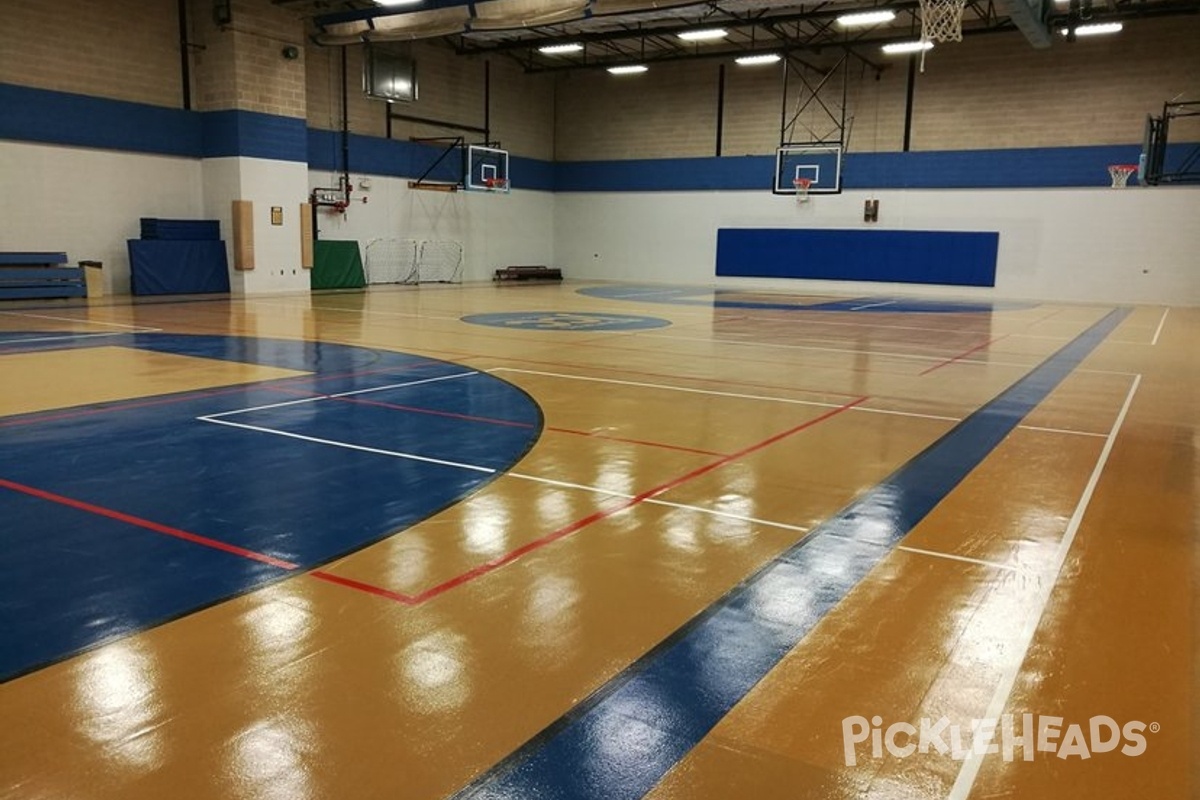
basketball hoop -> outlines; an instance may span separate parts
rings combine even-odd
[[[804,203],[808,201],[809,197],[809,190],[813,180],[806,178],[796,178],[793,183],[795,189],[796,199],[798,203]]]
[[[921,43],[944,42],[962,42],[962,20],[966,0],[920,0],[922,32]],[[924,71],[925,48],[921,52],[920,72]]]
[[[1109,165],[1108,170],[1112,181],[1111,188],[1126,188],[1128,180],[1138,169],[1137,165]]]
[[[487,191],[498,191],[502,192],[507,190],[508,186],[508,182],[507,179],[501,178],[488,178],[483,182]]]

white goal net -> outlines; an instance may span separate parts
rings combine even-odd
[[[414,283],[417,264],[417,255],[420,244],[417,240],[407,239],[381,238],[369,242],[365,249],[365,271],[368,284]]]
[[[365,249],[365,271],[368,284],[414,284],[435,282],[442,283],[462,283],[463,249],[460,242],[390,238],[379,238],[368,243]]]
[[[462,283],[463,249],[461,243],[450,241],[431,241],[427,240],[420,243],[417,261],[417,282]]]

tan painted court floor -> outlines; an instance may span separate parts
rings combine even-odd
[[[409,604],[300,574],[0,683],[0,798],[443,798],[481,778],[767,563],[900,468],[1113,310],[1109,306],[1046,304],[961,314],[723,308],[584,296],[567,285],[377,288],[367,292],[176,302],[0,305],[0,334],[124,334],[138,330],[325,341],[428,356],[485,371],[528,392],[546,416],[539,440],[509,473],[418,525],[322,567],[337,579],[426,600]],[[1200,448],[1200,309],[1137,306],[957,485],[647,791],[654,800],[753,798],[1189,798],[1197,793],[1197,453]],[[12,415],[283,378],[293,372],[125,350],[116,336],[101,348],[0,351],[0,425]],[[1016,747],[1015,754],[871,750],[894,723],[967,726],[1006,715],[1050,729],[1047,749]],[[465,315],[504,312],[641,315],[670,320],[667,327],[625,331],[485,327],[460,320]],[[801,612],[813,599],[795,592],[771,597],[778,613]],[[599,772],[594,796],[626,796],[622,777]],[[626,730],[591,742],[596,751],[632,746]]]

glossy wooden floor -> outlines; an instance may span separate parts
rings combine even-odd
[[[7,798],[441,798],[486,779],[510,756],[768,562],[901,467],[1113,310],[1104,306],[1046,304],[976,313],[786,310],[722,307],[583,296],[566,286],[479,285],[176,303],[11,304],[0,307],[0,332],[104,334],[138,329],[327,341],[425,355],[487,371],[528,391],[546,414],[543,435],[513,471],[423,523],[324,567],[346,581],[414,596],[471,575],[416,605],[297,576],[0,684],[0,796]],[[1137,307],[780,660],[643,795],[652,798],[1188,798],[1197,785],[1197,452],[1200,447],[1200,309]],[[97,363],[96,350],[0,354],[0,415],[274,378],[276,373],[227,374],[132,358],[117,346]],[[900,756],[862,740],[847,763],[846,719],[878,717],[871,728],[1009,716],[1049,725],[1049,751],[965,754],[924,747]],[[461,321],[465,315],[501,312],[644,315],[670,321],[667,327],[626,331],[485,327]],[[1117,745],[1103,723],[1086,759],[1066,743],[1073,724],[1088,736],[1101,715],[1121,726],[1144,723],[1144,753],[1122,753],[1142,728],[1124,730]],[[597,752],[654,760],[656,740],[620,730],[591,742]],[[624,776],[600,770],[586,781],[590,797],[630,797]],[[772,597],[785,611],[806,598]]]

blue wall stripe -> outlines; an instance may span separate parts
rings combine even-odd
[[[717,231],[716,276],[791,278],[891,282],[967,286],[995,286],[999,234],[995,232],[927,231],[791,228],[722,228]]]
[[[843,168],[843,189],[1081,187],[1109,185],[1108,164],[1137,163],[1141,145],[1120,145],[955,151],[847,153]],[[635,191],[770,190],[774,180],[775,160],[773,155],[666,159],[558,162],[556,191]]]
[[[967,476],[1033,408],[1045,398],[1130,312],[1125,308],[1114,310],[864,495],[734,589],[491,771],[456,795],[457,800],[632,800],[642,797],[706,735],[896,544]]]
[[[340,170],[340,133],[307,128],[304,120],[245,111],[198,112],[0,83],[0,139],[193,157],[243,156],[304,162],[315,170]],[[1097,187],[1108,185],[1107,164],[1138,162],[1140,144],[926,152],[848,153],[843,172],[844,189]],[[715,157],[555,162],[514,156],[511,162],[513,188],[571,192],[771,190],[775,162],[773,154]],[[415,178],[436,158],[436,148],[416,143],[350,134],[351,170],[370,174]],[[1168,149],[1167,161],[1173,164],[1198,144],[1175,144]],[[438,178],[453,181],[457,167]]]
[[[202,131],[198,114],[183,110],[45,90],[0,83],[0,139],[5,139],[190,157],[200,156]]]
[[[350,171],[391,177],[417,178],[436,161],[445,147],[414,142],[349,134]],[[549,161],[515,156],[510,156],[510,168],[513,188],[546,191],[553,191],[555,183],[555,164]],[[308,133],[308,160],[310,169],[336,171],[341,169],[341,136],[339,132],[309,128]],[[456,182],[462,177],[461,155],[452,153],[446,157],[429,177],[433,180]]]
[[[308,157],[307,127],[303,119],[238,110],[226,110],[201,113],[202,143],[202,156],[206,158],[237,156],[299,162],[306,162]]]

